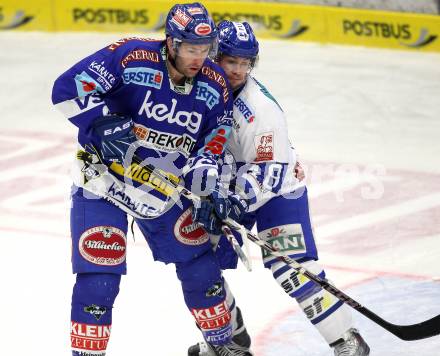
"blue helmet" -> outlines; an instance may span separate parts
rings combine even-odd
[[[203,5],[197,2],[196,3],[184,4],[177,4],[172,7],[168,14],[166,21],[166,27],[165,31],[166,35],[182,42],[187,42],[197,44],[210,44],[217,40],[218,33],[214,22]]]
[[[233,22],[225,20],[220,22],[217,28],[219,32],[219,53],[231,56],[255,59],[259,52],[259,44],[249,23],[245,22]]]

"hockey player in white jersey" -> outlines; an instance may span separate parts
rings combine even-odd
[[[256,222],[259,236],[321,277],[325,277],[325,272],[317,262],[318,257],[310,220],[307,193],[304,180],[304,173],[297,160],[296,152],[289,141],[286,118],[280,106],[266,88],[254,78],[250,74],[258,58],[259,45],[249,24],[223,21],[218,25],[219,35],[219,54],[217,61],[226,73],[234,92],[234,129],[229,142],[229,152],[234,156],[237,174],[234,181],[236,191],[246,195],[249,203],[249,209],[241,223],[250,229]],[[309,320],[333,350],[335,356],[369,356],[369,347],[359,333],[353,326],[350,308],[319,286],[296,272],[284,263],[263,251],[263,260],[265,267],[270,268],[275,279],[285,292],[297,301]],[[206,348],[206,342],[190,347],[189,355],[218,355]],[[240,352],[232,352],[219,355],[242,355]]]

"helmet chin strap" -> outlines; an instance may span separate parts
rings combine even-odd
[[[178,69],[177,68],[175,58],[174,59],[168,51],[167,56],[167,60],[168,62],[173,68],[174,69],[180,73]],[[176,56],[177,58],[177,55]]]
[[[175,53],[173,57],[168,49],[167,50],[167,64],[169,65],[176,71],[180,74],[184,76],[182,77],[186,80],[184,73],[180,72],[177,67],[176,60],[178,53],[178,47],[176,46],[174,47],[173,45],[173,49]]]
[[[177,67],[176,61],[177,55],[177,49],[173,57],[168,50],[166,56],[166,65],[168,70],[170,81],[170,88],[174,91],[181,94],[188,94],[191,92],[193,85],[193,78],[189,78],[184,75],[184,73],[180,72]],[[173,79],[171,75],[171,71],[175,71],[183,76],[179,82],[181,83],[176,83],[174,79]]]

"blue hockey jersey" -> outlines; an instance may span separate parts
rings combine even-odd
[[[55,82],[52,95],[53,104],[75,125],[79,128],[78,141],[81,146],[92,144],[96,146],[99,142],[92,129],[92,124],[95,119],[109,113],[129,116],[134,120],[136,138],[149,143],[149,148],[142,147],[136,152],[139,158],[172,156],[171,160],[175,169],[172,173],[178,175],[189,160],[202,154],[216,157],[221,154],[231,130],[232,120],[232,95],[223,70],[207,58],[202,68],[192,80],[187,80],[184,88],[175,86],[169,79],[166,61],[166,41],[137,38],[127,38],[115,42],[80,61],[60,76]]]

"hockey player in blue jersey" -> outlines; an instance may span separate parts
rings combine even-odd
[[[74,356],[105,355],[111,331],[113,305],[118,293],[121,276],[126,273],[127,214],[131,214],[147,241],[155,260],[175,264],[177,275],[181,283],[185,301],[205,339],[218,348],[229,345],[236,333],[246,336],[240,313],[221,273],[220,265],[213,251],[208,233],[219,233],[218,221],[227,217],[229,200],[218,193],[218,158],[222,153],[231,131],[232,117],[232,94],[222,69],[208,58],[217,48],[217,30],[205,8],[199,3],[172,6],[166,21],[166,40],[162,41],[140,38],[126,38],[115,42],[78,62],[55,81],[52,96],[53,103],[78,129],[78,158],[74,171],[71,212],[72,264],[76,279],[72,296],[71,319],[71,347]],[[186,187],[205,197],[211,209],[204,221],[204,228],[192,219],[192,206],[190,201],[175,196],[175,192],[155,176],[154,170],[176,182],[181,178]]]
[[[250,203],[249,211],[241,222],[250,230],[256,223],[259,237],[267,241],[287,255],[301,263],[308,269],[321,277],[325,277],[325,272],[319,264],[309,213],[307,193],[304,180],[304,172],[298,162],[295,150],[289,141],[286,118],[280,106],[266,88],[254,78],[250,74],[257,60],[259,49],[258,42],[249,24],[224,21],[218,25],[219,37],[219,48],[217,61],[224,70],[232,86],[234,99],[234,129],[228,142],[227,150],[233,155],[237,172],[235,182],[237,192],[244,194]],[[276,281],[286,293],[297,301],[309,320],[332,348],[335,356],[369,356],[369,347],[352,324],[351,312],[348,307],[335,297],[269,254],[263,251],[263,260],[265,267],[270,268]],[[215,356],[205,341],[189,348],[189,356]],[[242,355],[232,352],[227,355]]]

